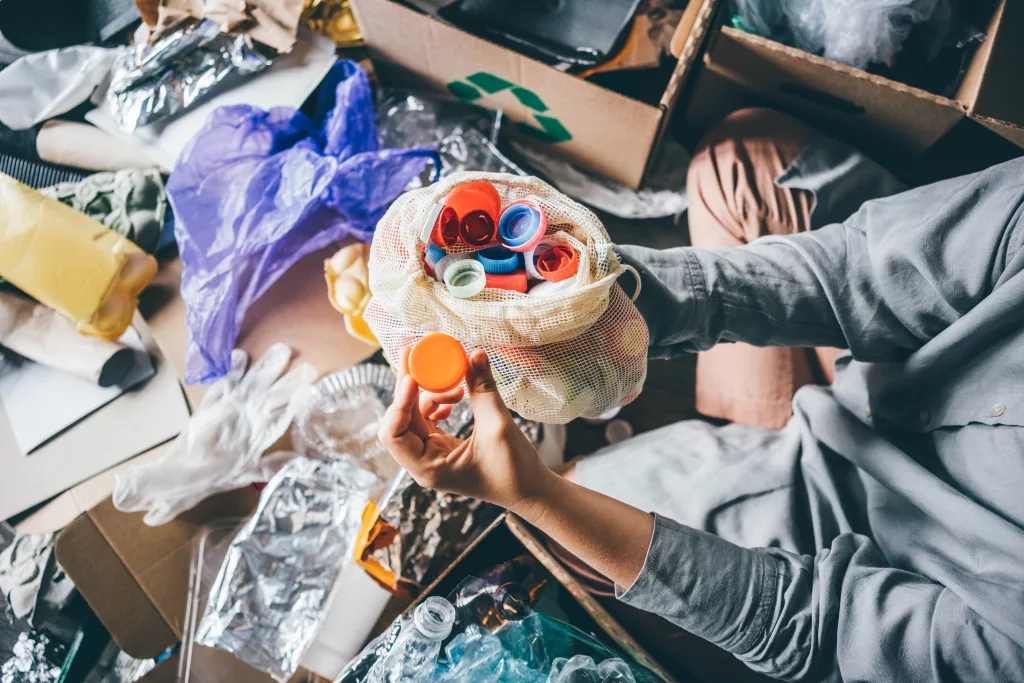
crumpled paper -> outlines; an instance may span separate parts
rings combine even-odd
[[[17,531],[9,545],[0,552],[0,589],[10,610],[16,618],[23,619],[33,626],[38,626],[65,607],[74,594],[75,588],[54,557],[54,534],[24,534]]]
[[[184,268],[181,289],[189,332],[185,381],[207,383],[225,374],[245,312],[297,259],[350,235],[368,242],[380,217],[436,152],[428,148],[380,149],[368,76],[354,61],[339,60],[324,79],[314,117],[284,106],[268,111],[245,105],[218,108],[183,151],[166,187],[176,217],[175,234]]]
[[[62,667],[66,654],[65,646],[48,638],[45,634],[34,632],[24,632],[19,635],[18,640],[13,646],[13,657],[0,666],[0,683],[56,683],[60,680]]]

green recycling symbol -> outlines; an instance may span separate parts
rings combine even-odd
[[[481,71],[471,74],[464,79],[469,83],[457,80],[448,83],[447,88],[455,96],[465,101],[473,101],[482,97],[481,90],[487,94],[493,94],[509,89],[520,103],[532,110],[534,118],[540,126],[527,122],[515,122],[516,127],[523,132],[544,142],[551,143],[558,143],[570,141],[573,137],[558,119],[544,114],[549,108],[536,93],[490,73]]]

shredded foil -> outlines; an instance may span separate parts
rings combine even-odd
[[[297,670],[301,656],[314,639],[322,623],[329,593],[342,569],[351,559],[362,513],[375,477],[344,460],[324,461],[298,457],[290,461],[265,487],[255,514],[232,541],[223,564],[211,590],[206,609],[197,629],[196,643],[234,653],[238,659],[281,680],[286,680]]]
[[[60,679],[62,665],[66,656],[66,648],[58,642],[53,641],[44,634],[36,632],[22,632],[12,648],[13,656],[0,666],[0,683],[57,683]]]
[[[150,45],[138,35],[134,46],[121,54],[115,62],[111,72],[111,81],[106,97],[116,124],[125,132],[171,117],[192,106],[199,100],[214,91],[230,78],[252,75],[267,68],[272,59],[258,52],[246,36],[233,36],[221,33],[218,24],[209,20],[183,22],[177,29]]]
[[[325,36],[334,41],[339,47],[346,48],[358,47],[364,44],[360,31],[351,8],[349,0],[307,0],[302,16],[302,22],[312,30]]]

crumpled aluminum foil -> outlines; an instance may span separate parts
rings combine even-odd
[[[130,133],[139,127],[171,117],[190,107],[203,97],[211,93],[230,77],[245,77],[259,72],[270,66],[272,58],[261,54],[245,35],[234,36],[221,33],[218,24],[210,20],[183,22],[178,29],[149,45],[143,34],[136,36],[135,46],[121,54],[115,62],[111,71],[111,81],[106,96],[114,120],[121,129]]]
[[[378,524],[398,531],[393,540],[383,548],[371,546],[362,549],[361,560],[377,564],[395,578],[392,589],[402,593],[414,594],[430,583],[482,532],[501,514],[500,508],[472,498],[424,489],[419,485],[404,469],[380,499]],[[473,420],[469,401],[465,400],[454,406],[450,417],[438,426],[447,433],[465,439],[472,432]],[[526,436],[536,445],[542,436],[542,425],[516,416],[515,420]]]
[[[344,565],[351,561],[362,513],[375,477],[344,460],[320,461],[299,456],[287,463],[265,488],[255,513],[232,541],[223,564],[211,590],[206,609],[197,629],[196,643],[234,653],[238,659],[284,682],[297,670],[301,656],[314,639],[322,623],[329,594]]]
[[[56,683],[60,680],[62,665],[67,654],[65,646],[49,638],[44,634],[36,632],[24,632],[19,635],[18,640],[12,647],[13,657],[0,666],[0,683]]]
[[[502,112],[488,109],[442,96],[396,90],[385,90],[378,104],[378,135],[383,147],[398,148],[425,146],[438,148],[442,167],[435,170],[433,163],[429,164],[422,175],[412,182],[407,190],[428,185],[455,172],[474,171],[527,175],[522,169],[500,152],[497,145],[504,118]]]

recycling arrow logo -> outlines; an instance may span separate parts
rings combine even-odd
[[[557,118],[544,114],[549,111],[547,106],[537,94],[530,90],[490,73],[480,71],[467,76],[464,81],[455,80],[448,83],[447,87],[450,92],[461,100],[472,102],[484,96],[480,93],[493,94],[509,89],[520,103],[532,111],[533,117],[540,126],[528,122],[515,122],[515,126],[521,131],[537,139],[547,143],[558,143],[570,141],[573,137]]]

